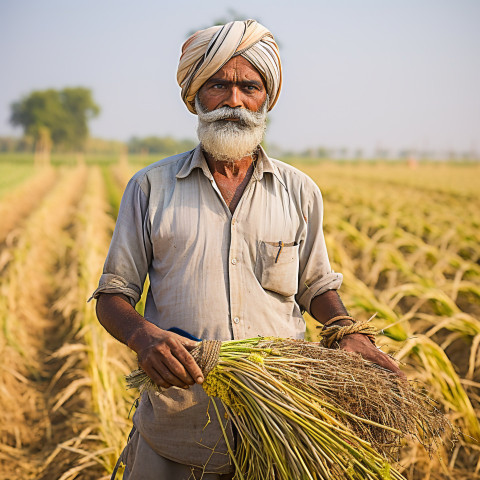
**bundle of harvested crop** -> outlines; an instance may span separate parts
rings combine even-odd
[[[213,405],[218,414],[215,397],[220,398],[239,435],[239,441],[235,452],[229,451],[236,466],[236,480],[347,479],[403,479],[402,475],[391,466],[404,436],[415,436],[428,450],[432,450],[449,424],[425,394],[397,376],[365,361],[357,354],[322,347],[318,343],[269,337],[226,342],[203,341],[191,352],[205,374],[204,390],[213,400]],[[129,387],[136,387],[142,389],[159,389],[142,370],[137,370],[127,377]]]

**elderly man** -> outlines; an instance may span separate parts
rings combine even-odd
[[[277,46],[271,33],[263,26],[252,20],[234,22],[200,31],[190,37],[183,46],[177,76],[187,108],[198,116],[199,145],[193,150],[154,163],[136,174],[126,188],[113,238],[99,286],[95,293],[99,321],[110,333],[137,353],[139,364],[154,381],[166,390],[161,394],[144,394],[134,416],[135,429],[121,458],[126,467],[124,478],[130,480],[202,478],[206,480],[231,478],[232,467],[227,454],[226,444],[215,414],[209,414],[209,401],[202,389],[203,374],[189,353],[197,342],[169,331],[174,326],[198,338],[226,340],[268,335],[303,338],[306,326],[301,313],[304,309],[322,324],[348,325],[352,323],[336,291],[341,285],[342,275],[332,271],[328,259],[322,229],[323,206],[320,191],[311,179],[294,168],[268,157],[260,145],[265,131],[266,116],[278,99],[282,81],[282,70]],[[394,371],[398,368],[361,333],[343,337],[339,345]],[[135,311],[147,273],[150,280],[144,318]],[[233,446],[235,439],[228,424],[227,431]]]

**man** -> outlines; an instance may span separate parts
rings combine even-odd
[[[95,291],[98,319],[110,333],[137,353],[139,364],[156,383],[165,389],[164,394],[144,394],[134,417],[136,430],[121,457],[126,466],[124,478],[130,480],[202,478],[206,480],[231,478],[232,468],[218,421],[201,386],[204,377],[189,352],[197,342],[168,331],[172,327],[180,328],[198,338],[226,340],[268,335],[303,338],[306,326],[300,311],[305,309],[322,324],[348,325],[352,323],[336,291],[341,285],[342,275],[331,271],[322,230],[323,205],[320,192],[312,180],[292,167],[269,158],[260,146],[265,129],[267,111],[272,109],[278,98],[282,81],[281,65],[277,46],[270,31],[253,20],[234,22],[197,32],[183,46],[177,77],[187,109],[199,116],[198,135],[201,143],[194,150],[162,160],[138,172],[127,185],[99,288]],[[398,371],[397,366],[362,334],[344,336],[339,345],[392,370]],[[147,272],[150,279],[144,318],[135,312],[134,306],[139,299]],[[227,431],[233,445],[232,431],[228,426]]]

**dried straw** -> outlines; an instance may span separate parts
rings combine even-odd
[[[405,436],[416,437],[428,451],[433,451],[449,424],[423,391],[393,374],[362,359],[361,355],[321,347],[318,343],[278,338],[256,338],[221,343],[216,365],[206,377],[203,388],[210,397],[219,397],[238,432],[240,441],[232,458],[236,466],[236,479],[258,480],[325,479],[402,479],[402,475],[389,464],[394,460]],[[139,387],[143,389],[158,389],[142,371],[135,371],[127,378],[129,387]],[[202,354],[211,356],[216,345],[203,342],[191,354],[202,365]]]

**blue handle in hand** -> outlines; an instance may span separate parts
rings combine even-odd
[[[169,331],[182,336],[189,339],[196,341],[200,341],[202,340],[198,338],[185,331],[184,330],[177,327],[173,327],[167,330]]]

